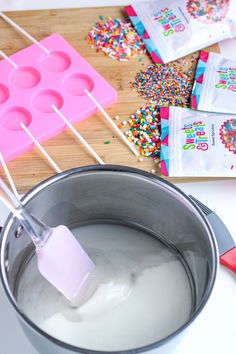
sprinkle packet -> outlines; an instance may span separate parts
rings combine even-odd
[[[233,113],[236,114],[236,60],[231,60],[224,57],[220,54],[201,51],[196,71],[191,100],[191,107],[195,109],[213,112]]]
[[[161,171],[163,175],[177,177],[191,177],[195,176],[202,177],[236,177],[236,115],[216,113],[202,112],[180,107],[164,107],[160,109],[161,121]]]
[[[141,36],[154,62],[161,64],[169,62],[228,38],[232,38],[236,36],[236,0],[167,0],[163,1],[159,0],[150,0],[152,1],[139,2],[126,7],[126,12],[140,36]]]

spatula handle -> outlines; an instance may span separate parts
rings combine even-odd
[[[20,202],[10,190],[0,176],[0,199],[5,205],[19,221],[31,238],[37,249],[40,249],[45,243],[52,232],[51,228],[30,214],[23,206]]]

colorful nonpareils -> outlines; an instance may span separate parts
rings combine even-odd
[[[141,156],[151,157],[155,160],[159,159],[160,153],[160,115],[158,106],[154,104],[150,104],[143,107],[139,109],[130,117],[129,122],[131,129],[127,132],[128,140],[138,146]]]
[[[105,55],[117,60],[122,61],[127,61],[141,53],[145,52],[145,46],[141,38],[132,26],[130,22],[125,21],[118,18],[114,19],[108,17],[105,22],[98,22],[92,27],[87,36],[87,40],[91,47],[95,46],[97,51],[103,51]]]
[[[211,23],[218,22],[225,18],[229,8],[230,0],[189,0],[186,7],[188,12],[192,17],[201,21],[202,22],[207,23]]]
[[[194,76],[194,70],[185,68],[185,61],[181,60],[178,62],[160,65],[153,64],[142,70],[136,74],[135,81],[131,83],[131,88],[136,89],[140,96],[152,103],[157,104],[161,106],[165,106],[169,105],[186,107],[190,107],[190,99]],[[195,67],[197,58],[194,54],[191,59],[191,61]]]

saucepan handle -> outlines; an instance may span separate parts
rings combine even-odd
[[[236,273],[236,247],[233,247],[233,248],[221,256],[220,257],[220,263],[225,266],[231,270]]]
[[[234,241],[229,231],[223,222],[218,216],[216,213],[213,212],[206,217],[209,221],[214,231],[216,238],[219,250],[220,256],[220,263],[236,273],[236,249]]]
[[[224,223],[217,214],[210,209],[205,205],[197,199],[190,195],[189,196],[195,203],[205,215],[209,222],[214,232],[216,239],[219,251],[220,259],[220,263],[228,268],[232,271],[236,273],[236,249],[235,242],[231,234]]]

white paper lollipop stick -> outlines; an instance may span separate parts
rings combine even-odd
[[[34,143],[45,157],[48,161],[49,163],[57,173],[58,173],[62,172],[60,168],[58,166],[53,160],[42,146],[36,139],[30,131],[24,124],[22,121],[20,124],[21,127]]]
[[[12,65],[16,70],[18,67],[18,65],[9,57],[1,50],[0,51],[0,56],[7,60],[11,66]]]
[[[8,169],[7,165],[1,152],[0,153],[0,158],[1,164],[3,168],[8,180],[12,190],[14,194],[17,199],[21,199],[19,197],[19,195],[16,188],[12,178]]]
[[[17,24],[6,15],[4,13],[0,12],[0,16],[9,24],[14,28],[20,32],[27,38],[35,44],[47,54],[50,54],[50,51],[38,41],[32,36]]]
[[[104,162],[99,156],[92,148],[87,142],[78,132],[69,121],[61,111],[54,105],[51,106],[53,109],[64,122],[73,133],[76,137],[85,147],[96,160],[97,162],[101,164],[105,164]]]
[[[127,139],[117,126],[113,121],[111,117],[108,114],[98,102],[92,94],[86,89],[84,91],[91,100],[96,106],[106,119],[117,133],[122,140],[129,148],[133,153],[135,156],[140,158],[140,154],[138,152],[133,146]]]

